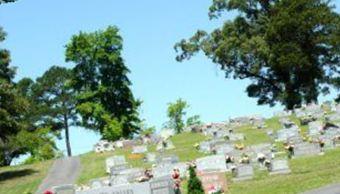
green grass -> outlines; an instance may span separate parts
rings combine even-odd
[[[273,130],[273,132],[274,132],[282,128],[282,126],[279,121],[279,118],[277,117],[271,117],[273,118],[266,119],[265,123],[267,127],[267,129]]]
[[[253,145],[262,143],[269,142],[271,141],[270,137],[267,135],[266,130],[262,129],[258,129],[248,125],[246,126],[242,126],[236,129],[235,130],[236,133],[243,133],[245,136],[245,140],[243,141],[238,142],[238,143],[242,143],[245,145]]]
[[[174,154],[178,156],[181,162],[182,161],[190,161],[200,157],[206,156],[193,147],[197,143],[199,143],[207,139],[205,136],[199,133],[182,133],[171,137],[171,141],[172,141],[175,147],[175,149],[166,151],[165,153],[168,154]]]
[[[35,193],[42,180],[44,179],[53,161],[44,161],[46,162],[35,163],[37,164],[4,167],[0,168],[0,194],[16,194]]]
[[[229,188],[229,193],[232,194],[248,194],[246,193],[257,194],[271,193],[280,194],[293,194],[298,193],[322,186],[340,181],[340,150],[332,150],[323,156],[319,156],[309,157],[294,159],[290,161],[290,166],[292,170],[292,173],[288,175],[278,175],[270,176],[266,173],[260,172],[262,173],[257,172],[253,180],[240,182],[230,183]]]

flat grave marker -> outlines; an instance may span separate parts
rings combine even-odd
[[[273,160],[271,163],[270,171],[270,175],[279,174],[287,174],[291,172],[290,167],[289,169],[288,161],[286,160]]]

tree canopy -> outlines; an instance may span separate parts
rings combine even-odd
[[[91,33],[80,32],[78,35],[73,36],[70,42],[66,47],[66,61],[75,63],[76,65],[73,70],[73,76],[72,85],[77,93],[77,110],[80,114],[82,118],[82,125],[88,128],[97,130],[102,133],[104,139],[114,140],[123,137],[130,137],[139,130],[138,126],[139,121],[138,108],[141,102],[134,98],[133,94],[130,88],[131,83],[128,77],[129,70],[125,64],[121,54],[123,46],[121,37],[119,34],[118,28],[111,26],[103,31],[98,31]]]
[[[168,104],[167,113],[168,118],[169,116],[169,123],[168,121],[169,127],[173,128],[176,132],[177,133],[181,133],[185,126],[183,117],[186,115],[186,110],[189,106],[187,102],[181,99],[177,99],[176,102]]]
[[[288,110],[305,103],[317,102],[318,95],[328,93],[330,87],[337,87],[333,81],[339,79],[340,39],[340,17],[328,0],[301,0],[297,1],[285,0],[213,0],[213,4],[209,9],[209,15],[211,19],[223,17],[223,11],[236,11],[240,13],[232,20],[226,21],[223,26],[210,33],[200,30],[190,39],[181,41],[175,45],[176,51],[180,52],[177,58],[178,62],[189,58],[201,51],[223,70],[227,78],[232,77],[236,79],[247,79],[252,80],[246,90],[249,97],[257,98],[260,105],[267,104],[273,106],[277,103],[284,105]]]

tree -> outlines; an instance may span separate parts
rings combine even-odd
[[[11,3],[16,1],[18,0],[0,0],[0,4]]]
[[[187,188],[188,194],[204,194],[204,192],[201,181],[199,179],[196,174],[195,170],[191,165],[189,168],[189,177],[188,184]]]
[[[189,126],[198,125],[202,124],[201,119],[200,121],[200,117],[199,115],[195,115],[190,117],[189,117],[186,122],[186,125]]]
[[[318,0],[301,0],[297,1],[285,0],[214,0],[209,10],[210,19],[221,17],[224,11],[236,11],[240,14],[231,21],[226,21],[223,26],[210,33],[200,30],[188,40],[183,40],[175,45],[175,49],[180,53],[177,57],[178,62],[191,58],[195,53],[202,51],[225,72],[227,78],[231,76],[235,79],[248,79],[252,82],[247,88],[248,97],[257,98],[260,105],[267,104],[273,106],[277,103],[284,105],[288,110],[305,103],[317,102],[319,94],[327,94],[332,86],[332,80],[339,77],[340,41],[340,15],[334,11],[334,7],[330,5],[330,1]]]
[[[185,109],[187,109],[189,106],[186,101],[182,100],[183,99],[179,99],[174,103],[169,103],[168,106],[167,111],[167,115],[169,118],[169,127],[173,128],[176,132],[177,133],[181,133],[185,125],[183,119],[183,118],[186,114]]]
[[[69,127],[77,122],[77,115],[75,109],[75,95],[74,90],[70,87],[70,83],[72,76],[72,72],[68,69],[63,67],[53,66],[44,73],[41,77],[37,79],[35,89],[39,96],[37,100],[41,107],[44,107],[44,115],[41,122],[45,123],[45,125],[50,127],[54,130],[58,131],[63,130],[65,131],[65,140],[67,151],[68,156],[72,156],[70,141],[69,136]]]
[[[110,26],[106,30],[89,33],[80,32],[78,35],[73,36],[70,42],[66,47],[66,61],[75,63],[76,64],[73,70],[73,76],[72,85],[78,94],[77,99],[77,110],[80,114],[82,118],[82,126],[96,130],[103,134],[103,139],[115,140],[124,137],[130,137],[139,130],[138,125],[139,121],[138,108],[141,102],[135,99],[130,88],[131,83],[127,75],[129,71],[121,56],[122,46],[122,39],[116,27]]]

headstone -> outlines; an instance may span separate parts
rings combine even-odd
[[[212,155],[214,156],[209,156],[202,158],[198,158],[196,161],[197,169],[200,173],[203,172],[224,172],[228,171],[225,160],[225,156],[223,155]]]
[[[156,154],[154,153],[147,153],[146,156],[147,162],[152,163],[156,162]]]
[[[110,168],[110,175],[112,175],[112,176],[120,174],[120,172],[124,171],[124,170],[128,169],[128,166],[125,164],[121,164],[123,165],[115,165]]]
[[[278,131],[277,132],[277,137],[276,141],[286,141],[290,138],[296,136],[300,135],[299,134],[299,129],[296,127],[292,127],[287,129],[282,129]]]
[[[319,144],[309,143],[305,142],[305,143],[296,144],[294,147],[294,156],[298,157],[301,156],[316,155],[320,153],[321,152]]]
[[[144,175],[144,170],[140,168],[130,168],[128,169],[127,169],[120,171],[118,175],[121,176],[125,176],[129,182],[133,182],[136,181],[136,180]]]
[[[320,133],[323,129],[323,123],[320,121],[315,121],[308,123],[308,134],[311,136],[317,135],[320,134]]]
[[[59,186],[52,187],[52,189],[51,189],[53,193],[58,194],[75,194],[75,189],[74,185],[63,185]]]
[[[100,188],[87,190],[83,191],[77,191],[77,194],[151,194],[150,183],[148,182],[145,182],[141,183],[137,183],[121,185],[108,186]]]
[[[254,172],[253,167],[250,165],[241,165],[237,167],[235,173],[235,178],[232,180],[237,181],[248,180],[253,178]]]
[[[179,160],[178,156],[174,155],[162,155],[158,156],[157,160],[157,164],[164,164],[166,163],[171,164],[178,163],[179,161]]]
[[[209,173],[202,173],[197,175],[199,176],[202,183],[202,185],[204,189],[205,193],[211,193],[215,191],[222,190],[227,191],[227,182],[226,177],[224,172],[211,172]]]
[[[291,172],[291,170],[289,168],[288,161],[286,160],[274,160],[272,161],[271,162],[270,171],[270,175],[279,174],[287,174]]]
[[[128,185],[129,183],[128,177],[123,175],[115,175],[114,177],[113,175],[110,181],[110,185],[113,186],[124,185]]]
[[[139,146],[134,146],[133,149],[132,153],[135,154],[141,154],[147,152],[147,146],[143,145]]]
[[[232,145],[228,144],[223,144],[216,147],[216,153],[222,155],[228,154],[229,153],[233,151],[234,149],[234,147]]]
[[[101,188],[108,185],[104,183],[106,182],[102,179],[94,179],[89,181],[90,183],[90,187],[94,189],[99,188]],[[109,180],[108,181],[109,183]]]
[[[107,173],[111,173],[111,168],[114,166],[122,166],[127,164],[125,160],[125,157],[123,156],[112,156],[114,157],[107,158],[106,161],[106,171]]]
[[[205,142],[201,142],[199,146],[199,150],[202,152],[206,153],[210,153],[212,150],[212,146],[210,141],[203,141]]]
[[[174,193],[173,184],[174,184],[171,178],[172,177],[164,177],[162,178],[157,178],[150,181],[150,186],[151,194],[176,194]]]
[[[181,178],[182,177],[186,177],[187,175],[186,170],[187,172],[187,164],[183,163],[177,163],[173,164],[167,163],[169,164],[162,164],[158,165],[152,169],[154,177],[163,177],[167,176],[170,177],[172,173],[175,168],[179,170]]]

